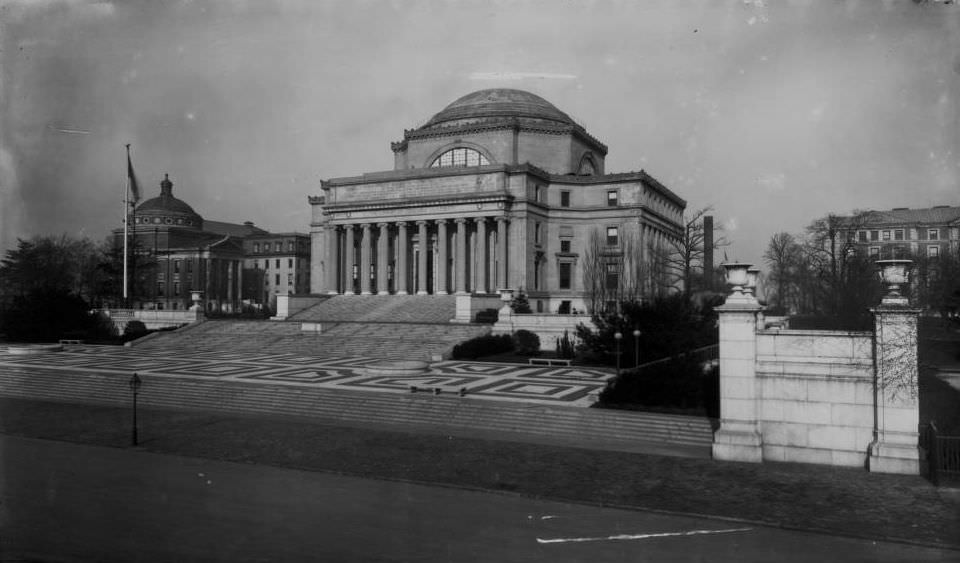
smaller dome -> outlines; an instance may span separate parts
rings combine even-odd
[[[201,228],[203,220],[201,216],[194,211],[190,205],[172,195],[173,184],[167,174],[161,183],[161,192],[160,196],[148,199],[136,207],[136,223],[147,224]]]

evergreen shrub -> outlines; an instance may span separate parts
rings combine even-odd
[[[531,356],[539,354],[540,348],[540,339],[536,334],[528,330],[522,329],[513,332],[513,338],[514,344],[517,354]]]
[[[465,341],[453,347],[452,355],[453,359],[475,359],[479,357],[508,352],[514,350],[514,342],[510,335],[493,335],[487,334]]]

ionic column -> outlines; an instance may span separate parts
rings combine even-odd
[[[496,217],[497,227],[497,237],[498,249],[499,267],[497,284],[498,288],[493,289],[507,289],[509,284],[507,273],[507,230],[508,226],[506,217],[502,216]]]
[[[435,294],[447,295],[448,279],[448,263],[447,222],[446,218],[437,220],[438,236],[438,276],[437,274],[438,286],[435,290]]]
[[[324,273],[326,278],[325,283],[328,294],[337,294],[340,259],[338,255],[339,243],[339,230],[337,226],[327,226],[324,233],[327,238],[327,256]]]
[[[362,232],[361,245],[361,264],[359,272],[361,287],[361,294],[366,295],[371,295],[371,279],[370,275],[371,263],[371,226],[368,222],[361,225]]]
[[[346,234],[345,251],[346,255],[345,266],[345,276],[344,295],[355,295],[355,288],[353,278],[353,274],[355,263],[355,240],[354,225],[345,225]]]
[[[477,284],[476,291],[482,293],[488,293],[487,282],[488,259],[486,250],[487,246],[486,217],[479,217],[475,219],[477,226],[477,244],[476,248],[477,256]]]
[[[427,268],[428,250],[429,244],[427,232],[427,221],[416,221],[419,228],[420,251],[418,263],[418,277],[419,281],[417,289],[417,295],[423,295],[427,294]]]
[[[408,294],[408,288],[407,284],[408,274],[407,255],[409,242],[408,241],[407,222],[397,222],[398,231],[397,266],[395,273],[396,294],[400,295],[404,295]]]
[[[389,223],[378,223],[379,230],[379,234],[377,256],[377,284],[378,294],[385,295],[389,293],[388,281],[389,245],[388,231]]]
[[[467,220],[464,218],[455,218],[456,228],[456,254],[455,258],[456,270],[456,293],[463,294],[467,293],[466,274],[466,234]]]

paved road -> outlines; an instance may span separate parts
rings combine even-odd
[[[2,476],[0,487],[0,559],[43,561],[401,561],[405,562],[610,561],[958,561],[960,552],[786,531],[708,519],[670,516],[535,500],[522,497],[374,480],[22,438],[0,437]]]

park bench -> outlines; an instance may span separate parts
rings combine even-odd
[[[527,362],[531,365],[563,366],[570,367],[572,360],[568,359],[550,358],[529,358]]]

